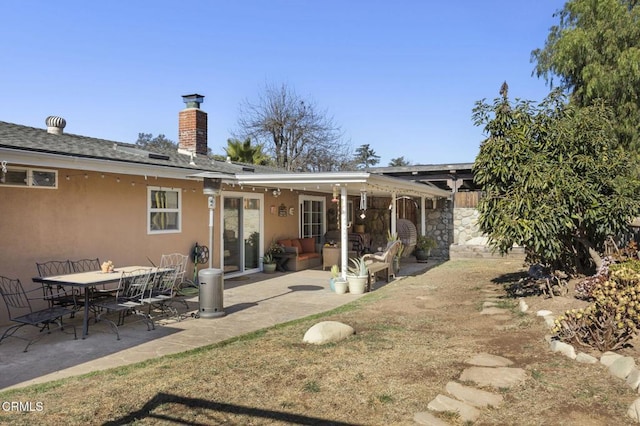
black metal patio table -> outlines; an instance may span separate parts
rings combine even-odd
[[[77,288],[84,290],[84,311],[82,339],[85,339],[88,334],[88,325],[90,302],[89,293],[89,289],[97,285],[115,282],[119,281],[123,272],[132,272],[137,270],[146,271],[151,270],[155,273],[170,270],[166,268],[159,268],[144,266],[124,266],[116,269],[112,272],[92,271],[77,273],[44,277],[36,277],[32,278],[33,282],[50,285],[59,285]]]

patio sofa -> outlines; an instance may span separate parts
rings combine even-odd
[[[286,268],[291,271],[297,271],[316,267],[321,265],[321,254],[316,251],[316,243],[314,238],[293,238],[289,239],[283,239],[276,242],[282,246],[287,254],[296,254],[290,258],[286,264]]]

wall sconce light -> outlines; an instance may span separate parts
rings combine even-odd
[[[281,195],[281,191],[278,187],[277,189],[273,189],[272,192],[273,196],[276,198],[280,196]]]

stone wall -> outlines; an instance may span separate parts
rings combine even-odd
[[[455,208],[453,212],[453,244],[457,244],[462,245],[470,243],[472,244],[477,243],[479,238],[482,238],[482,233],[479,231],[477,223],[479,213],[476,208]]]
[[[426,226],[425,235],[432,237],[436,240],[437,247],[431,251],[431,258],[440,259],[449,259],[449,247],[453,242],[453,214],[451,206],[451,201],[447,200],[440,200],[435,207],[431,209],[426,209]]]

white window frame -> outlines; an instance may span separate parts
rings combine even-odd
[[[0,182],[0,187],[28,188],[47,189],[58,189],[58,171],[51,169],[46,169],[23,167],[7,167],[7,172],[25,172],[26,176],[26,182],[23,184],[8,183]],[[36,181],[33,177],[34,172],[40,172],[49,173],[53,174],[54,178],[54,185],[48,186],[43,186],[37,185]],[[0,176],[3,177],[4,173],[0,172]]]
[[[303,205],[304,201],[313,201],[321,203],[321,211],[316,213],[319,213],[320,223],[320,234],[318,235],[318,239],[320,242],[326,232],[327,227],[327,223],[326,214],[327,206],[326,197],[322,196],[300,195],[299,198],[299,237],[301,238],[305,237],[304,232],[304,226],[305,220],[304,216]]]
[[[146,211],[147,219],[147,234],[152,235],[176,233],[181,233],[182,213],[182,191],[180,188],[174,189],[175,188],[155,187],[149,186],[147,189],[147,213]],[[152,191],[159,191],[172,192],[177,194],[177,198],[178,208],[152,208],[152,202],[151,197]],[[152,229],[152,221],[151,219],[152,213],[177,213],[178,217],[177,222],[177,229],[170,229],[158,230]]]

